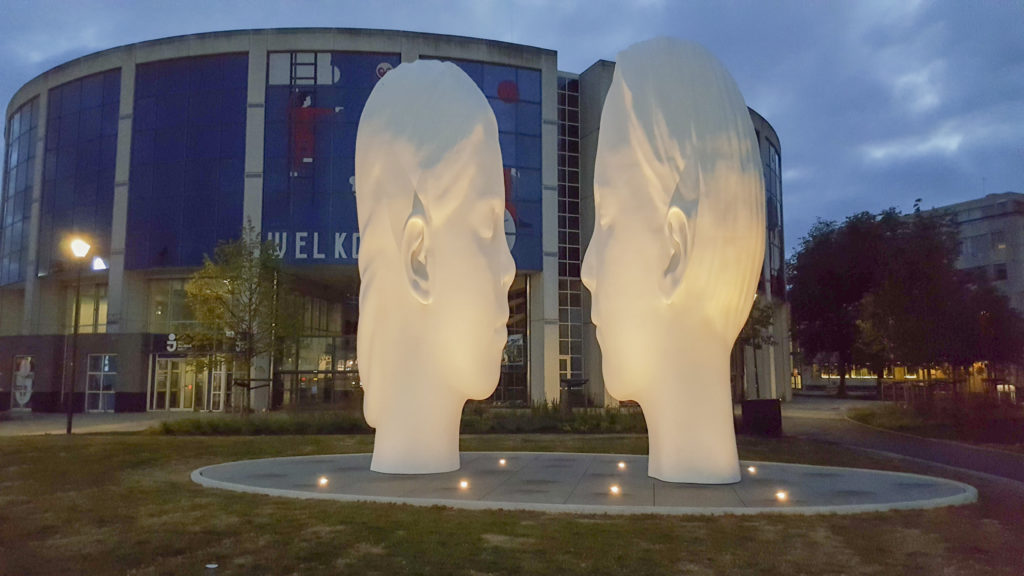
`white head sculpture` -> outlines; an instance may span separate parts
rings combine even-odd
[[[503,175],[496,120],[485,98],[470,78],[452,63],[419,61],[400,65],[381,79],[371,94],[360,119],[356,145],[356,192],[360,234],[360,316],[357,345],[364,396],[364,416],[376,432],[371,470],[392,473],[430,473],[459,469],[459,432],[462,409],[466,399],[485,399],[497,386],[509,312],[506,298],[516,270],[505,239]]]
[[[637,44],[620,53],[602,114],[594,177],[595,227],[582,267],[582,280],[592,294],[592,315],[602,353],[605,384],[610,394],[621,400],[633,399],[641,405],[647,422],[650,446],[649,476],[671,482],[728,483],[740,480],[729,381],[729,353],[752,305],[763,258],[765,228],[763,179],[754,131],[746,105],[733,79],[718,61],[700,46],[672,39],[660,38]]]

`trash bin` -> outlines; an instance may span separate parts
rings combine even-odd
[[[756,400],[746,400],[742,402],[742,428],[747,433],[757,435],[778,437],[782,435],[781,400],[777,399],[760,399]]]

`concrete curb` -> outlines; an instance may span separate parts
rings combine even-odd
[[[854,514],[900,510],[926,509],[969,504],[977,501],[978,494],[975,488],[962,482],[907,473],[838,467],[758,462],[750,461],[742,465],[770,466],[808,469],[818,471],[847,471],[866,472],[958,487],[963,492],[950,496],[918,500],[869,504],[806,506],[750,507],[636,506],[617,506],[520,502],[402,497],[320,492],[259,487],[209,478],[204,474],[222,465],[249,462],[285,462],[298,459],[322,458],[326,455],[247,460],[201,467],[191,473],[192,481],[202,486],[239,492],[305,499],[447,507],[471,510],[507,510],[578,514],[629,515],[697,515],[702,516],[766,514],[809,515]],[[621,457],[625,455],[558,453],[502,452],[508,456],[545,454],[552,455]],[[334,455],[337,456],[364,456],[367,454]]]

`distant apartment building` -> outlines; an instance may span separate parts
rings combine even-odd
[[[1018,311],[1024,312],[1024,194],[1012,192],[989,194],[981,198],[931,209],[927,213],[947,216],[957,229],[961,240],[960,255],[957,261],[957,268],[967,270],[980,277],[987,277],[993,285],[1008,297],[1011,305]]]
[[[926,210],[923,215],[943,217],[956,227],[960,240],[960,253],[955,265],[960,269],[968,271],[977,278],[985,277],[999,290],[1008,297],[1010,305],[1018,311],[1024,314],[1024,193],[1005,192]],[[973,391],[987,391],[991,383],[999,394],[1014,401],[1020,396],[1014,387],[1024,387],[1024,374],[1017,370],[1003,370],[997,374],[989,372],[988,366],[978,365],[972,372],[968,388]],[[816,365],[802,366],[799,386],[809,388],[835,388],[839,376],[834,367]],[[949,377],[941,370],[932,370],[927,374],[921,369],[896,365],[883,376],[885,380],[901,383],[911,383],[923,380],[944,380]],[[874,387],[876,375],[869,369],[862,367],[851,367],[847,377],[849,387]],[[908,393],[904,387],[903,392],[890,392],[897,399]]]

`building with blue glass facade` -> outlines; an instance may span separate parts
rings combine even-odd
[[[461,67],[489,100],[498,123],[506,196],[506,234],[518,271],[510,295],[509,338],[494,402],[517,405],[558,400],[563,382],[592,382],[586,389],[590,401],[605,403],[598,359],[587,344],[587,318],[578,267],[585,245],[587,181],[586,121],[601,108],[587,110],[586,77],[558,72],[555,51],[487,40],[394,31],[334,29],[279,29],[214,33],[163,39],[120,47],[79,58],[41,74],[18,90],[7,108],[0,231],[0,409],[61,410],[72,380],[76,410],[223,410],[232,403],[232,367],[220,364],[196,374],[178,337],[194,322],[185,301],[184,284],[219,242],[236,239],[247,222],[275,243],[305,302],[304,337],[250,376],[273,383],[254,403],[263,407],[346,401],[358,387],[358,234],[354,191],[354,146],[360,113],[376,82],[393,67],[418,59],[445,59]],[[62,243],[73,234],[86,234],[109,267],[83,273],[75,375],[69,371],[75,275]],[[775,194],[779,249],[781,259],[781,194]]]

